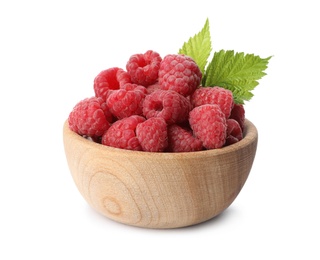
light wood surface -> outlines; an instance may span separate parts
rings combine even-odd
[[[236,144],[220,149],[205,151],[185,153],[157,153],[141,152],[118,149],[97,144],[85,139],[70,130],[66,120],[63,130],[63,136],[66,158],[74,181],[78,189],[88,204],[101,214],[115,221],[130,225],[149,228],[174,228],[192,225],[206,221],[218,215],[232,203],[242,188],[250,172],[255,156],[258,138],[257,128],[247,119],[244,139]]]

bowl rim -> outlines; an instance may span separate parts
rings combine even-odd
[[[258,133],[257,129],[253,123],[249,120],[245,118],[244,138],[238,142],[221,148],[189,152],[151,152],[130,150],[112,147],[100,144],[87,139],[78,134],[70,129],[68,124],[68,120],[65,120],[63,127],[63,139],[71,138],[78,142],[80,142],[88,148],[95,149],[99,149],[103,152],[109,152],[115,154],[128,156],[141,157],[162,157],[166,158],[179,157],[186,157],[190,158],[197,157],[211,157],[217,155],[221,155],[239,150],[257,141],[258,137]]]

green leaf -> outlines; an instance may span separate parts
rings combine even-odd
[[[192,58],[196,62],[200,69],[202,73],[203,74],[204,74],[205,68],[206,65],[212,49],[211,44],[210,28],[209,24],[209,20],[207,19],[204,26],[200,32],[192,37],[189,38],[188,42],[185,42],[182,47],[179,51],[179,54],[183,54],[188,56]]]
[[[235,53],[231,50],[226,51],[222,50],[218,52],[215,52],[211,61],[208,65],[202,80],[202,86],[218,86],[223,87],[232,91],[236,103],[242,104],[246,101],[249,101],[253,96],[252,91],[258,84],[258,80],[267,74],[263,71],[266,70],[271,56],[263,59],[253,54]]]

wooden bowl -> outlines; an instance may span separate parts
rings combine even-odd
[[[71,131],[66,120],[64,125],[63,134],[65,153],[71,174],[78,189],[86,201],[98,212],[115,221],[130,225],[149,228],[177,228],[192,225],[206,221],[216,216],[226,209],[235,199],[244,185],[252,166],[256,152],[258,137],[257,129],[250,121],[246,120],[244,138],[239,142],[221,149],[184,153],[155,153],[125,150],[105,146],[88,140]]]

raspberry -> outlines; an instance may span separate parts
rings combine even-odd
[[[142,148],[137,137],[136,136],[135,131],[138,124],[146,120],[143,116],[134,115],[129,117],[119,120],[112,124],[108,130],[103,134],[101,142],[104,146],[105,145],[117,148],[132,150],[140,150],[141,152]]]
[[[95,96],[97,97],[101,97],[105,100],[106,100],[108,96],[108,92],[111,90],[116,90],[120,88],[123,85],[131,82],[130,77],[128,73],[122,69],[117,67],[113,67],[106,70],[101,71],[95,78],[94,81],[94,88]]]
[[[191,104],[189,100],[185,97],[174,91],[168,90],[156,90],[150,94],[146,96],[146,97],[143,103],[143,113],[146,118],[156,117],[160,117],[164,118],[168,125],[169,124],[178,123],[186,121],[188,118],[189,112],[191,109]]]
[[[106,102],[107,106],[109,107],[110,111],[113,115],[119,119],[120,119],[131,116],[132,115],[142,115],[142,107],[143,101],[145,97],[145,94],[140,91],[127,91],[124,89],[120,89],[113,91],[109,96]]]
[[[176,54],[170,54],[164,57],[160,65],[159,74],[159,82],[161,89],[166,90],[173,90],[179,93],[184,96],[187,96],[193,93],[195,89],[199,86],[202,78],[202,74],[199,68],[193,59],[188,56]]]
[[[161,89],[160,84],[158,82],[157,80],[157,82],[153,84],[146,87],[148,94],[150,94],[156,90],[157,90]]]
[[[89,136],[94,138],[102,136],[105,131],[109,128],[113,118],[107,106],[102,98],[93,97],[87,98],[77,103],[69,115],[68,120],[69,128],[73,131],[81,135]]]
[[[192,131],[191,129],[186,129],[176,124],[175,124],[168,126],[168,142],[169,144],[167,150],[169,152],[185,152],[198,151],[202,150],[202,143],[200,140],[193,136]]]
[[[146,95],[148,94],[147,88],[141,85],[136,84],[132,83],[128,83],[124,84],[122,87],[121,85],[121,89],[127,90],[128,91],[132,90],[136,91],[140,91]]]
[[[226,119],[224,114],[221,110],[219,106],[214,104],[209,104],[196,107],[190,112],[189,121],[191,127],[195,136],[200,139],[203,143],[203,145],[206,149],[210,149],[221,148],[224,144],[226,140],[226,134],[227,128]]]
[[[166,122],[163,118],[159,117],[152,117],[141,123],[137,125],[136,130],[136,134],[139,141],[141,145],[143,151],[154,152],[160,152],[164,151],[168,144],[167,133],[167,126]]]
[[[230,90],[220,87],[215,86],[217,87],[201,87],[195,90],[191,97],[191,104],[195,107],[200,106],[206,104],[215,104],[219,105],[220,109],[224,113],[226,118],[229,118],[233,105],[234,105],[233,96],[232,92]]]
[[[127,71],[130,76],[132,82],[140,85],[147,86],[153,84],[157,81],[160,64],[160,63],[162,59],[158,53],[151,50],[150,50],[143,54],[138,54],[132,55],[126,65],[126,67]]]
[[[239,124],[243,132],[244,128],[245,120],[245,110],[243,105],[241,104],[234,104],[232,111],[231,109],[231,114],[229,118],[231,119],[235,119]]]
[[[227,119],[227,136],[225,145],[229,145],[237,142],[243,139],[243,133],[240,125],[236,120],[232,119]]]

